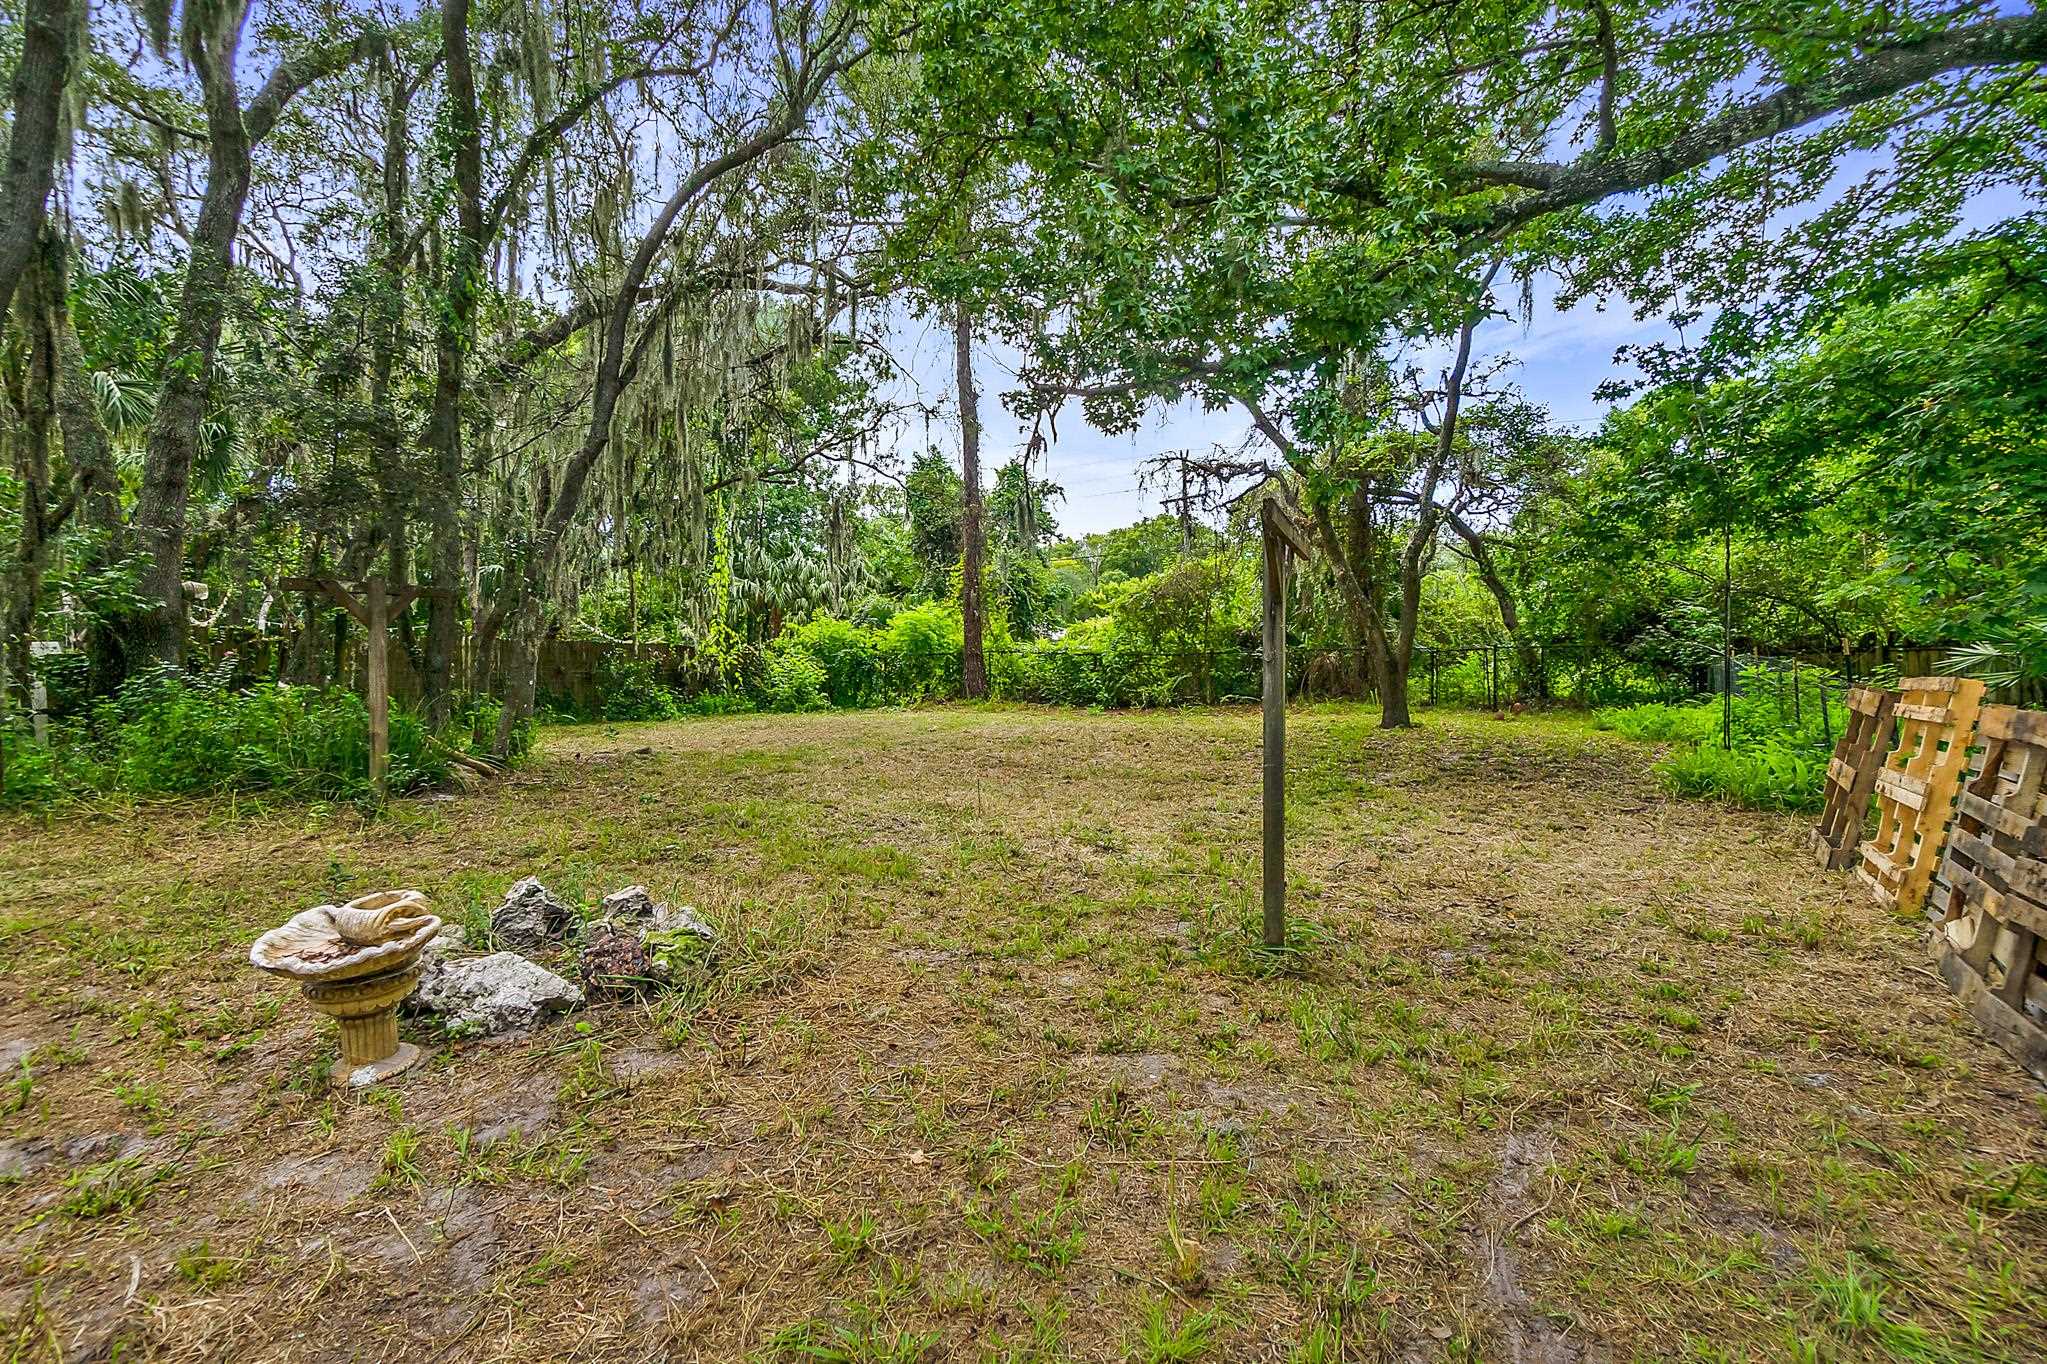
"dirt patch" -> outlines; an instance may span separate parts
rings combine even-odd
[[[260,1188],[265,1191],[295,1191],[305,1203],[330,1207],[345,1207],[366,1195],[379,1173],[378,1164],[351,1153],[337,1151],[314,1155],[287,1157],[268,1167],[260,1177]]]
[[[1516,1234],[1548,1205],[1535,1202],[1533,1188],[1555,1157],[1554,1140],[1547,1131],[1510,1132],[1501,1157],[1501,1173],[1488,1189],[1490,1208],[1479,1238],[1480,1299],[1499,1314],[1502,1357],[1509,1364],[1601,1364],[1612,1356],[1602,1347],[1589,1345],[1557,1326],[1537,1309],[1521,1280],[1520,1256],[1515,1245]]]
[[[555,1121],[557,1113],[556,1096],[558,1082],[550,1076],[537,1076],[529,1079],[508,1094],[480,1100],[472,1116],[477,1144],[486,1147],[508,1140],[531,1140],[537,1138]]]

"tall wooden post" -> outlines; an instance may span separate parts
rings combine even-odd
[[[1263,667],[1262,690],[1263,748],[1262,865],[1263,940],[1267,947],[1282,947],[1285,942],[1285,874],[1284,861],[1286,660],[1285,655],[1285,545],[1276,524],[1276,506],[1268,500],[1262,509],[1263,555]]]
[[[379,799],[388,797],[389,698],[388,647],[389,606],[385,579],[380,575],[371,575],[363,585],[367,619],[367,659],[366,698],[369,716],[369,773],[371,784]]]
[[[285,591],[323,592],[365,627],[367,641],[365,696],[369,718],[369,777],[378,798],[388,797],[389,693],[388,632],[391,618],[419,597],[453,597],[452,590],[408,584],[390,584],[380,575],[372,575],[355,590],[333,578],[284,578],[279,585]]]

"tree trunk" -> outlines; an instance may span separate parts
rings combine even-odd
[[[207,175],[162,381],[146,436],[143,477],[134,512],[135,540],[146,559],[138,589],[149,605],[129,622],[129,657],[136,663],[182,664],[185,618],[183,579],[190,480],[214,379],[214,365],[232,280],[232,252],[249,189],[251,147],[273,128],[290,100],[305,86],[382,47],[381,37],[372,36],[311,51],[275,69],[245,115],[234,68],[247,11],[245,0],[226,0],[199,22],[188,22],[186,50],[201,83],[208,135]]]
[[[49,236],[44,254],[50,298],[49,316],[55,364],[53,406],[63,444],[67,474],[76,491],[78,516],[87,536],[82,565],[88,570],[102,569],[120,560],[125,548],[119,501],[120,482],[112,442],[102,419],[97,399],[68,310],[68,255],[61,240]],[[96,616],[88,622],[86,640],[90,688],[95,694],[111,690],[126,671],[118,634]]]
[[[21,400],[21,420],[13,439],[14,475],[21,485],[18,538],[7,576],[7,604],[4,641],[6,685],[10,702],[26,709],[29,694],[30,644],[40,600],[52,528],[48,501],[51,491],[50,438],[54,423],[55,345],[51,333],[50,302],[42,270],[31,270],[19,292],[21,318],[28,336],[28,355]]]
[[[20,58],[12,81],[12,116],[4,169],[0,171],[0,324],[7,318],[15,292],[34,255],[53,181],[61,97],[69,72],[73,6],[84,0],[27,0]]]
[[[193,35],[187,45],[202,86],[208,134],[207,179],[196,224],[163,379],[146,433],[144,470],[134,515],[135,538],[146,559],[138,589],[149,605],[131,622],[127,652],[134,664],[182,664],[185,627],[183,578],[190,480],[212,387],[214,364],[231,282],[232,250],[250,183],[250,141],[240,105],[235,66],[246,7],[232,3],[216,28]]]
[[[448,0],[441,14],[455,188],[456,232],[445,258],[441,306],[436,311],[436,382],[427,437],[433,460],[428,499],[431,575],[434,585],[450,590],[430,600],[424,691],[430,724],[446,724],[452,701],[458,620],[456,591],[463,577],[463,539],[459,512],[462,493],[463,441],[461,402],[466,380],[466,360],[473,346],[483,258],[483,235],[481,122],[474,80],[469,28],[469,0]]]
[[[1447,518],[1449,526],[1465,541],[1478,576],[1494,598],[1505,629],[1515,650],[1521,687],[1517,688],[1534,699],[1548,699],[1547,680],[1538,649],[1523,633],[1512,593],[1500,572],[1484,536],[1460,517],[1453,514]]]
[[[66,470],[79,489],[78,513],[83,526],[100,537],[90,566],[100,567],[119,558],[121,531],[118,472],[111,437],[106,429],[68,308],[68,268],[62,244],[53,240],[48,258],[51,289],[51,322],[55,364],[54,407],[66,457]]]
[[[408,103],[412,92],[394,62],[384,64],[387,81],[382,199],[376,230],[380,254],[371,345],[370,404],[378,425],[371,442],[379,490],[381,524],[386,543],[386,580],[397,585],[410,581],[406,494],[410,481],[406,476],[398,413],[392,398],[394,368],[403,341],[405,298]],[[401,647],[415,668],[419,662],[408,613],[401,612],[398,621]]]
[[[962,691],[970,699],[984,699],[988,692],[984,644],[982,589],[983,515],[980,479],[980,427],[972,358],[972,315],[963,303],[956,311],[954,331],[956,382],[960,409],[963,494],[961,608],[963,632]]]

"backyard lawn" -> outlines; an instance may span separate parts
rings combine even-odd
[[[2047,1358],[2047,1113],[2041,1090],[1967,1022],[1929,964],[1921,924],[1890,917],[1804,851],[1805,820],[1665,797],[1650,771],[1654,751],[1572,720],[1431,714],[1418,731],[1379,732],[1372,711],[1328,705],[1294,713],[1290,816],[1294,951],[1256,949],[1259,723],[1255,708],[1116,713],[956,707],[549,730],[533,765],[480,792],[403,800],[375,820],[346,805],[156,802],[0,822],[0,1321],[10,1359],[459,1360],[598,1359],[2033,1359]],[[723,935],[715,985],[648,1005],[600,1004],[511,1043],[444,1042],[409,1024],[433,1059],[387,1088],[348,1098],[325,1087],[333,1028],[245,959],[251,938],[308,905],[409,885],[475,931],[510,883],[531,873],[584,906],[630,882],[700,911]]]

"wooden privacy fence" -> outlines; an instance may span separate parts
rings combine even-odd
[[[1983,684],[1969,678],[1904,678],[1896,694],[1862,689],[1851,698],[1852,717],[1828,767],[1826,808],[1811,837],[1817,858],[1832,870],[1852,863],[1879,903],[1904,911],[1923,911],[1940,921],[1934,944],[1941,975],[1986,1033],[2039,1079],[2047,1081],[2047,882],[2047,714],[2002,705],[1982,706]],[[1855,854],[1873,796],[1877,831]]]
[[[537,689],[543,698],[565,698],[587,712],[601,708],[603,697],[602,677],[607,660],[645,664],[661,684],[692,693],[701,683],[702,664],[697,652],[685,646],[646,642],[637,645],[616,641],[548,638],[541,642],[536,675]],[[219,630],[193,641],[193,650],[214,662],[233,654],[247,676],[317,682],[331,681],[355,689],[367,689],[367,648],[363,635],[352,632],[338,656],[323,643],[317,653],[318,676],[300,677],[291,640],[276,635],[260,636]],[[388,686],[393,701],[416,705],[424,694],[423,681],[409,654],[395,645],[387,652]],[[464,635],[459,641],[454,673],[466,685],[474,670],[474,641]],[[512,644],[499,640],[494,659],[501,670],[515,662]]]

